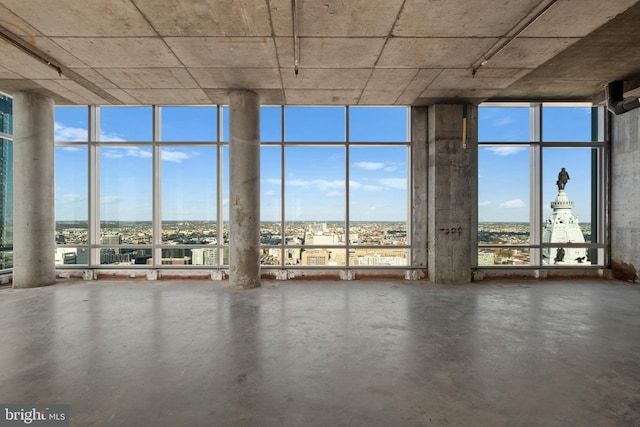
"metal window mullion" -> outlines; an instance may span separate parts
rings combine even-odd
[[[285,223],[286,219],[285,214],[285,160],[286,162],[285,153],[285,108],[283,104],[281,107],[281,139],[280,143],[281,153],[281,170],[280,174],[281,178],[281,201],[280,199],[281,207],[281,240],[280,244],[281,248],[281,260],[280,265],[283,269],[285,265],[285,252],[286,242]]]
[[[542,103],[532,103],[530,106],[530,141],[532,142],[530,150],[530,239],[530,245],[540,246],[541,242],[542,210],[542,154],[541,150],[542,132]],[[530,265],[541,265],[542,258],[540,249],[536,248],[530,248]]]
[[[99,245],[100,229],[100,162],[99,155],[100,151],[99,142],[100,110],[100,106],[90,105],[88,113],[88,134],[89,138],[88,157],[88,210],[89,214],[88,223],[88,242],[89,246],[88,261],[88,266],[100,265],[100,248],[96,246]]]
[[[345,135],[345,198],[346,207],[345,212],[345,246],[346,250],[345,261],[345,267],[350,267],[350,259],[349,255],[350,251],[350,220],[351,222],[350,212],[350,147],[349,143],[350,139],[349,106],[345,106],[345,121],[344,125]]]
[[[218,270],[223,264],[224,257],[223,254],[223,243],[224,238],[223,231],[223,169],[223,157],[222,134],[222,105],[217,105],[216,115],[217,127],[217,134],[216,136],[217,148],[216,183],[217,187],[217,198],[216,202],[217,210],[217,250],[218,258],[217,263]]]
[[[157,104],[152,107],[152,158],[153,160],[152,169],[152,258],[154,267],[161,265],[162,261],[161,235],[162,231],[161,220],[161,148],[159,144],[161,137],[161,109]]]

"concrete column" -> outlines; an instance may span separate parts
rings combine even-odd
[[[14,249],[13,288],[28,288],[54,284],[56,279],[55,264],[55,246],[54,139],[54,103],[52,99],[38,94],[17,91],[13,96],[14,126],[14,146],[13,173],[14,187],[13,216],[14,230],[13,235]]]
[[[259,96],[252,91],[238,90],[230,94],[230,151],[229,156],[230,202],[230,235],[229,240],[230,286],[237,288],[249,289],[260,286],[260,107]]]
[[[428,156],[427,133],[427,107],[411,107],[411,129],[412,133],[411,156],[412,197],[411,202],[411,212],[412,216],[411,227],[411,241],[412,245],[411,260],[411,265],[417,268],[426,269],[428,260],[427,253],[428,242],[427,223],[428,213],[427,194]]]
[[[429,229],[428,268],[431,281],[439,283],[467,283],[471,281],[471,270],[477,263],[477,107],[467,105],[466,148],[463,142],[463,105],[442,105],[429,106],[428,119],[429,170],[428,181],[428,221]]]

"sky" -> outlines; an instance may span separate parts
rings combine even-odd
[[[350,107],[347,127],[346,108],[337,107],[289,107],[285,108],[284,141],[301,143],[285,147],[284,157],[277,142],[282,140],[282,120],[280,107],[261,107],[261,220],[279,222],[282,214],[282,179],[285,193],[284,210],[286,221],[343,221],[347,215],[346,194],[349,190],[349,213],[351,221],[406,221],[408,200],[407,182],[409,122],[408,109],[395,107]],[[218,129],[215,107],[163,107],[160,122],[161,140],[168,143],[161,147],[161,216],[164,221],[217,220],[217,168],[222,164],[222,189],[223,219],[228,219],[228,146],[218,153],[216,147],[205,145],[215,140]],[[152,164],[152,107],[103,107],[100,111],[100,193],[100,213],[102,221],[152,221]],[[480,107],[479,112],[479,141],[484,142],[515,142],[507,145],[480,146],[479,151],[479,221],[528,222],[530,201],[530,149],[520,143],[529,141],[529,108]],[[591,149],[545,148],[543,154],[543,215],[550,213],[549,204],[557,194],[555,183],[560,168],[565,166],[571,177],[565,191],[576,204],[575,212],[583,223],[590,220]],[[86,145],[56,147],[56,214],[58,220],[87,220],[88,156]],[[543,111],[543,139],[549,142],[589,141],[591,137],[591,108],[545,107]],[[87,107],[55,107],[55,139],[61,142],[88,141]],[[222,141],[228,141],[228,109],[224,107],[222,113]],[[348,152],[343,144],[348,129],[351,144]],[[348,190],[345,164],[348,160]]]

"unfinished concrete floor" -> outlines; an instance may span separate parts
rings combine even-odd
[[[542,281],[494,282],[457,286],[443,286],[414,282],[357,281],[347,282],[264,282],[262,288],[248,291],[230,290],[226,282],[173,281],[159,282],[72,281],[33,290],[0,289],[0,403],[70,403],[71,425],[178,426],[588,426],[640,425],[640,286],[618,281]]]

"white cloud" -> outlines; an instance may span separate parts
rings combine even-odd
[[[74,203],[83,200],[82,196],[80,194],[70,193],[68,194],[63,194],[61,198],[63,203]]]
[[[385,179],[380,179],[379,182],[385,186],[390,188],[406,190],[407,188],[407,182],[405,178],[383,178]]]
[[[392,172],[397,170],[397,167],[395,166],[388,166],[383,169],[386,172]]]
[[[514,200],[509,200],[504,202],[499,205],[500,208],[509,209],[513,209],[522,208],[526,206],[524,202],[520,199],[512,199]]]
[[[265,179],[265,182],[269,184],[279,185],[281,184],[281,180],[277,178],[269,178]]]
[[[66,126],[58,122],[54,122],[54,140],[57,141],[71,142],[80,141],[88,141],[88,133],[87,129],[74,127]]]
[[[354,163],[356,167],[367,170],[378,170],[384,168],[385,164],[381,162],[373,162],[361,161],[361,162]]]
[[[351,180],[350,179],[349,184],[351,190],[363,188],[363,185],[360,183],[356,181]]]
[[[364,185],[364,187],[363,187],[365,191],[378,191],[385,190],[386,188],[386,187],[375,185]]]
[[[63,151],[72,152],[76,152],[80,151],[80,147],[70,147],[66,146],[68,147],[60,147]]]
[[[345,187],[345,182],[340,180],[329,181],[316,179],[316,180],[311,181],[319,188],[324,191],[326,191],[330,189],[344,189]]]
[[[193,157],[199,155],[199,153],[195,152],[188,153],[179,151],[171,151],[164,149],[166,150],[162,150],[162,160],[177,163],[182,163],[182,161]]]
[[[328,197],[343,197],[344,195],[345,194],[341,192],[336,190],[333,190],[326,193],[327,198]]]
[[[273,190],[269,190],[265,192],[262,194],[266,197],[275,196],[276,194],[277,193]]]
[[[311,182],[306,180],[296,179],[292,179],[290,180],[286,180],[286,183],[291,186],[296,187],[308,188],[311,186]]]
[[[107,148],[101,153],[102,157],[112,159],[117,159],[125,157],[148,158],[152,157],[151,151],[141,149],[137,147],[128,147],[124,148]]]
[[[480,207],[482,207],[490,205],[492,203],[489,201],[482,201],[484,202],[479,202],[478,205]]]
[[[501,127],[509,125],[514,122],[514,119],[510,117],[502,117],[495,120],[494,123],[495,126]]]
[[[502,156],[507,156],[516,154],[527,149],[526,147],[504,146],[497,146],[495,147],[487,147],[486,149],[492,152],[497,155]]]
[[[101,203],[104,204],[111,204],[118,203],[121,199],[120,197],[116,196],[105,196],[101,198]]]
[[[122,142],[126,141],[126,140],[117,134],[111,134],[101,133],[99,137],[101,142]]]

